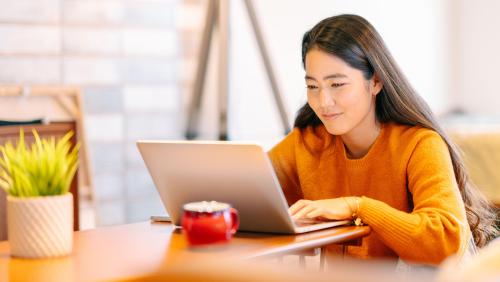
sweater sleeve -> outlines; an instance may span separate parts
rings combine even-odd
[[[456,181],[449,152],[445,143],[436,132],[428,132],[420,140],[414,148],[406,167],[407,184],[413,200],[414,208],[410,214],[396,209],[380,201],[365,197],[361,199],[359,215],[363,221],[369,225],[378,236],[404,260],[421,263],[432,264],[438,264],[450,255],[463,253],[466,247],[469,227],[466,219],[464,207]]]
[[[295,140],[300,133],[296,127],[294,130],[279,143],[268,152],[271,161],[288,204],[290,205],[303,198],[299,183],[297,169],[295,153]]]

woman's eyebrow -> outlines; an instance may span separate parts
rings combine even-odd
[[[347,75],[338,73],[333,73],[335,74],[326,75],[328,76],[323,77],[323,80],[325,80],[333,78],[347,78]],[[305,80],[312,80],[316,81],[316,79],[315,78],[308,75],[306,75],[305,78]]]

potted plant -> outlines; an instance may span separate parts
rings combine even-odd
[[[43,140],[34,129],[33,131],[34,141],[30,148],[26,143],[22,128],[17,145],[13,145],[10,141],[0,148],[0,187],[6,191],[7,197],[7,227],[12,256],[28,258],[41,258],[63,256],[71,253],[73,242],[73,195],[68,191],[78,166],[78,157],[79,143],[72,147],[70,140],[73,135],[71,131],[57,141],[55,137]]]

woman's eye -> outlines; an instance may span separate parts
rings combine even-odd
[[[307,87],[306,85],[307,89],[311,90],[319,88],[317,86],[313,85],[307,85]]]
[[[344,83],[334,83],[330,85],[332,86],[330,87],[340,87],[346,84]]]

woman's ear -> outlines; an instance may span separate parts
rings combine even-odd
[[[372,78],[370,80],[370,85],[371,93],[374,97],[375,96],[379,94],[383,86],[383,84],[381,80],[379,78],[377,74],[374,74]]]

